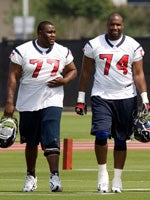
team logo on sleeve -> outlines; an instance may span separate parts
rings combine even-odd
[[[14,52],[12,51],[9,57],[10,58],[12,58],[14,56]]]

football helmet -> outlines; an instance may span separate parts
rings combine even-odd
[[[150,118],[145,117],[141,115],[138,115],[134,121],[134,126],[133,130],[134,136],[135,139],[141,142],[150,142]]]
[[[15,117],[11,117],[13,118],[3,116],[0,121],[0,148],[7,148],[11,146],[15,141],[17,135],[18,129],[18,123],[16,118]]]

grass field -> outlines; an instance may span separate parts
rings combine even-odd
[[[123,182],[123,187],[124,191],[120,194],[114,194],[110,193],[106,194],[97,194],[97,166],[94,152],[90,150],[81,151],[79,150],[73,150],[73,159],[72,170],[62,170],[62,151],[60,158],[60,176],[63,187],[63,193],[50,193],[48,184],[49,180],[48,166],[46,161],[41,150],[39,152],[37,164],[38,187],[36,191],[29,193],[24,193],[21,191],[23,186],[26,174],[25,162],[24,155],[24,151],[0,151],[0,200],[7,200],[11,199],[16,200],[31,200],[29,199],[36,200],[48,199],[55,200],[78,200],[76,199],[85,200],[95,200],[99,199],[108,200],[150,200],[150,154],[149,150],[129,150],[125,168],[122,178]],[[89,112],[87,116],[78,116],[73,113],[68,113],[64,112],[62,117],[61,126],[61,141],[64,138],[71,138],[75,141],[92,141],[95,139],[89,135],[91,115]],[[109,150],[108,155],[108,170],[110,178],[110,184],[112,179],[113,173],[113,154],[112,150]],[[16,139],[19,140],[19,137]]]

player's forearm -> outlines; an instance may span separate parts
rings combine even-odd
[[[146,92],[147,92],[147,87],[146,82],[144,76],[145,75],[140,75],[135,77],[134,78],[134,82],[135,80],[136,87],[139,92],[139,93]]]
[[[8,81],[7,90],[6,104],[7,103],[15,104],[14,103],[16,90],[17,85],[16,87],[17,84],[15,80],[15,82]]]
[[[147,87],[145,79],[143,75],[142,76],[136,77],[135,81],[137,89],[141,96],[143,104],[144,103],[148,103],[149,102],[147,92]]]
[[[15,99],[15,95],[16,87],[12,84],[10,83],[12,82],[8,82],[7,91],[7,95],[4,111],[4,116],[8,117],[12,117],[15,109],[15,104],[14,106]]]
[[[94,62],[95,64],[94,60],[85,56],[83,58],[81,73],[80,76],[79,85],[79,89],[77,90],[85,92],[86,91],[89,84],[89,82],[93,73],[94,67]]]
[[[79,89],[77,90],[81,91],[86,92],[86,91],[88,87],[91,74],[90,73],[85,71],[86,72],[81,73],[80,79],[79,82]]]
[[[74,80],[77,76],[77,70],[76,69],[72,69],[72,70],[65,74],[64,79],[64,84],[66,84]]]

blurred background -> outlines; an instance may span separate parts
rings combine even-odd
[[[44,20],[48,20],[52,21],[55,25],[57,29],[57,39],[79,39],[83,37],[90,38],[88,37],[93,37],[101,33],[105,32],[106,26],[105,27],[106,21],[108,16],[111,12],[116,11],[120,12],[123,16],[125,20],[125,34],[128,34],[134,37],[150,37],[150,0],[84,0],[21,0],[0,0],[0,23],[1,27],[0,36],[0,40],[7,39],[32,39],[35,35],[36,31],[34,29],[40,21]]]
[[[64,106],[74,106],[76,102],[78,80],[80,73],[82,58],[82,49],[87,40],[101,34],[106,32],[106,23],[108,15],[112,12],[117,11],[124,17],[125,25],[124,33],[133,37],[139,41],[145,50],[144,65],[144,69],[149,91],[150,91],[150,61],[149,57],[150,53],[150,0],[78,0],[4,0],[0,0],[0,23],[1,27],[0,36],[0,107],[3,107],[5,103],[7,78],[8,74],[9,58],[10,53],[14,47],[27,41],[36,38],[36,28],[40,21],[49,20],[55,24],[57,36],[57,42],[61,43],[61,44],[70,48],[75,58],[75,63],[78,70],[78,77],[72,84],[65,86],[65,93]],[[87,103],[89,106],[90,89],[87,92]],[[92,79],[90,84],[92,84]]]

